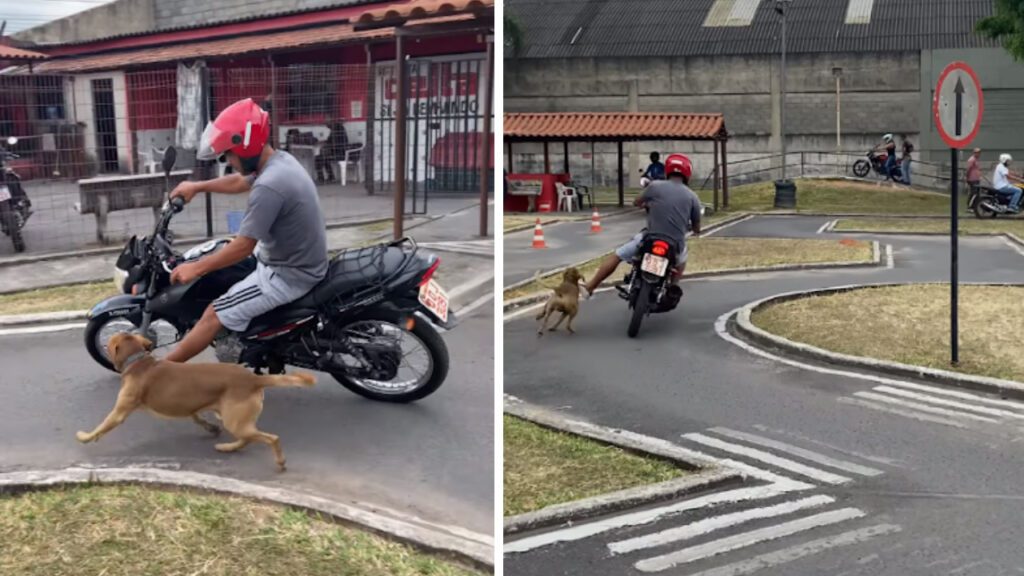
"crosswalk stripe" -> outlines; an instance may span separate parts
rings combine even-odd
[[[854,393],[854,396],[885,403],[898,405],[913,408],[920,411],[947,416],[962,418],[991,423],[996,423],[998,420],[961,411],[942,408],[889,396],[872,392],[863,391]]]
[[[952,407],[988,415],[993,416],[999,416],[1009,418],[1024,419],[1024,414],[1020,414],[1005,410],[976,405],[943,398],[939,398],[924,394],[887,386],[878,386],[873,389],[888,394],[916,400],[921,400],[933,404]]]
[[[834,498],[824,495],[817,495],[811,497],[766,507],[755,508],[708,518],[674,528],[647,535],[616,542],[608,543],[608,549],[613,554],[623,554],[643,549],[655,547],[686,540],[718,530],[735,526],[754,520],[776,517],[802,510],[821,506],[835,502]]]
[[[710,428],[714,433],[753,444],[775,449],[785,452],[816,463],[855,474],[866,476],[876,476],[881,475],[883,471],[854,463],[832,458],[825,455],[761,436],[721,427]]]
[[[558,542],[576,541],[615,529],[651,523],[665,516],[703,508],[712,505],[770,498],[787,492],[776,485],[766,485],[714,493],[669,505],[627,513],[540,534],[503,543],[504,554],[524,552]]]
[[[843,404],[853,405],[887,413],[894,414],[922,421],[946,425],[958,428],[967,428],[964,424],[953,420],[920,412],[914,410],[904,409],[884,405],[857,398],[841,397],[836,400]]]
[[[913,390],[968,400],[975,402],[1012,409],[1024,412],[1024,403],[1016,402],[1008,400],[991,398],[966,392],[935,387],[909,382],[892,381],[890,385]]]
[[[781,538],[809,530],[866,516],[864,512],[855,508],[844,508],[814,515],[716,540],[637,562],[634,567],[642,572],[660,572],[682,564],[696,561],[763,542]]]
[[[830,484],[842,484],[850,481],[850,478],[805,465],[764,451],[720,440],[697,433],[683,434],[684,438],[721,450],[760,461],[818,481]]]
[[[837,535],[823,538],[799,544],[783,549],[767,553],[748,559],[697,573],[691,576],[744,576],[766,568],[770,568],[784,564],[834,548],[861,543],[876,537],[901,531],[900,525],[884,524],[877,525],[850,531]]]

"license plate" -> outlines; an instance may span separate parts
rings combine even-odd
[[[641,267],[642,271],[654,274],[660,277],[664,276],[666,272],[668,264],[668,258],[663,257],[648,253],[646,253],[643,258]]]
[[[0,201],[5,201],[11,199],[11,194],[7,186],[0,186]]]
[[[447,323],[448,315],[449,299],[447,294],[439,284],[431,279],[428,283],[420,287],[419,296],[419,302],[444,323]]]

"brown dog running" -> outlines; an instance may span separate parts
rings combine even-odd
[[[158,360],[151,355],[153,343],[141,335],[120,333],[113,336],[108,343],[108,354],[117,370],[122,374],[122,384],[114,408],[102,423],[92,432],[77,432],[77,439],[84,443],[93,442],[123,422],[130,413],[142,407],[161,417],[172,418],[191,417],[193,421],[212,434],[219,435],[221,428],[199,416],[200,412],[209,410],[215,412],[227,430],[236,437],[237,441],[214,446],[220,452],[234,452],[255,441],[267,444],[273,451],[279,470],[285,471],[285,461],[278,436],[257,430],[256,422],[263,409],[263,389],[267,387],[309,387],[315,383],[315,377],[309,374],[281,375],[256,375],[240,365],[226,364],[185,364]]]
[[[542,321],[538,331],[538,337],[542,336],[550,318],[555,311],[561,312],[561,316],[549,330],[554,332],[564,319],[568,318],[567,329],[570,334],[575,334],[571,324],[578,312],[578,304],[580,292],[579,283],[586,281],[575,267],[570,267],[563,274],[563,282],[554,289],[554,293],[550,296],[543,310],[535,319]]]

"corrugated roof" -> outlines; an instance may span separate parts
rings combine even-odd
[[[44,54],[5,45],[0,45],[0,61],[8,61],[12,60],[19,61],[30,61],[43,60],[48,57]]]
[[[418,19],[472,12],[479,12],[494,7],[494,0],[415,0],[408,2],[398,3],[382,8],[366,11],[356,19],[357,25],[363,26],[378,23],[398,23]]]
[[[736,3],[708,0],[505,0],[504,9],[518,20],[526,37],[519,58],[619,57],[744,55],[777,54],[780,50],[781,20],[770,1],[760,1],[749,26],[705,26],[714,5],[722,12],[711,20],[727,21]],[[849,0],[810,0],[791,3],[787,11],[787,50],[792,53],[865,52],[891,52],[949,48],[998,47],[998,43],[974,33],[973,27],[979,19],[994,14],[994,0],[874,0],[868,23],[846,24]]]
[[[655,113],[508,113],[504,115],[503,133],[507,139],[530,140],[606,140],[610,141],[625,140],[707,140],[726,135],[723,115],[719,114]]]

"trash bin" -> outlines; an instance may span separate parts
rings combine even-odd
[[[777,208],[791,209],[796,207],[796,186],[794,181],[790,180],[777,180],[775,183],[775,188],[774,207]]]
[[[240,229],[244,214],[244,211],[228,211],[226,215],[227,221],[228,233],[232,235],[237,234]]]

